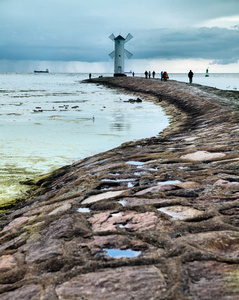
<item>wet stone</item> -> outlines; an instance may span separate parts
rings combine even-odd
[[[137,298],[138,300],[153,299],[162,299],[167,286],[162,273],[159,269],[153,266],[149,266],[145,267],[124,267],[112,269],[108,269],[96,272],[81,275],[71,279],[71,280],[56,287],[56,292],[60,300],[69,300],[79,298],[85,298],[90,300],[97,299],[110,299],[108,300],[117,299],[132,299]],[[145,278],[149,279],[145,282]]]
[[[40,286],[34,285],[26,285],[22,287],[14,290],[14,291],[3,293],[1,296],[1,300],[6,300],[21,299],[28,300],[35,299],[39,299],[40,297],[41,292],[40,291]]]
[[[115,191],[102,193],[97,195],[93,195],[89,197],[82,201],[82,204],[89,204],[97,202],[103,200],[109,199],[120,195],[124,192],[126,191],[122,190],[124,191],[120,190],[122,191]]]
[[[185,220],[192,219],[201,215],[202,213],[203,215],[203,211],[200,211],[191,207],[189,207],[176,205],[174,206],[159,208],[158,210],[168,215],[173,219],[171,220]]]
[[[150,80],[138,77],[130,77],[123,78],[101,78],[90,81],[129,91],[133,94],[158,104],[160,98],[160,103],[171,120],[170,126],[156,136],[125,143],[116,148],[84,159],[28,182],[31,186],[25,200],[0,215],[0,299],[42,300],[107,299],[167,300],[192,299],[234,300],[239,299],[239,271],[239,237],[238,233],[239,223],[238,211],[239,203],[239,163],[238,110],[239,92],[233,93],[195,84],[191,85],[169,80],[166,84],[157,79]]]
[[[188,279],[184,283],[184,295],[190,299],[201,300],[209,299],[208,300],[218,299],[219,300],[230,299],[234,300],[238,299],[239,289],[239,269],[238,265],[215,262],[215,261],[195,261],[184,264],[183,269],[184,274],[188,274]]]
[[[15,268],[16,266],[17,268],[17,263],[14,257],[10,255],[4,255],[0,257],[0,273],[2,272],[6,272],[11,270]]]
[[[198,161],[211,161],[220,159],[226,156],[224,153],[212,153],[205,151],[199,151],[181,156],[181,159],[185,160]]]

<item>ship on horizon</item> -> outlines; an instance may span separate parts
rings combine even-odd
[[[47,68],[45,71],[41,70],[35,70],[34,73],[49,73],[49,70]]]

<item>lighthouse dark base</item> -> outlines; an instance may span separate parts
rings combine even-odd
[[[125,74],[118,73],[114,73],[114,77],[127,77],[127,75]]]

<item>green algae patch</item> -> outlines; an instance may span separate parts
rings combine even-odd
[[[17,182],[15,183],[16,179],[12,180],[5,180],[2,190],[7,189],[10,191],[8,193],[2,192],[3,196],[1,198],[1,189],[0,192],[0,214],[5,212],[13,208],[20,203],[30,201],[35,195],[36,191],[39,193],[42,189],[44,192],[45,187],[49,184],[55,179],[66,173],[68,167],[63,167],[61,168],[46,174],[34,177],[33,179],[29,179]]]
[[[22,202],[26,201],[22,199],[14,199],[10,198],[8,199],[0,200],[0,214],[5,212],[14,207],[21,202]]]

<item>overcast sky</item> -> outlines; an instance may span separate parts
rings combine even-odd
[[[166,69],[172,72],[187,72],[189,67],[199,72],[204,72],[206,67],[210,66],[210,70],[217,72],[239,72],[239,0],[82,0],[0,0],[0,72],[13,71],[31,72],[33,68],[47,68],[57,72],[113,72],[113,62],[108,55],[114,48],[114,43],[108,38],[111,33],[120,34],[125,38],[129,32],[134,38],[125,45],[126,49],[133,53],[133,57],[126,63],[126,67],[142,73],[147,68]]]

